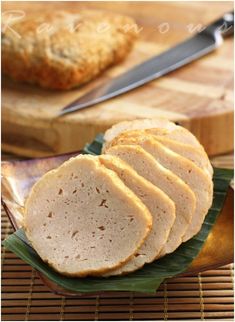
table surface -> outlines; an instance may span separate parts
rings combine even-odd
[[[53,294],[42,282],[33,269],[4,248],[2,250],[2,320],[16,320],[20,321],[27,320],[43,321],[48,320],[70,320],[74,321],[91,320],[185,320],[193,319],[196,320],[233,320],[234,310],[233,301],[233,280],[234,272],[232,264],[195,275],[184,277],[170,279],[163,284],[155,295],[150,295],[122,292],[114,292],[100,296],[87,296],[71,298]],[[216,157],[211,160],[214,166],[231,168],[233,165],[233,155],[226,155]],[[2,209],[2,239],[5,239],[13,230],[4,211]],[[11,155],[3,155],[4,161],[16,158]]]

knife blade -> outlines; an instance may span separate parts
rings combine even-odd
[[[95,88],[66,106],[59,112],[58,116],[60,116],[80,110],[89,107],[130,91],[147,83],[160,77],[185,65],[215,50],[223,41],[223,37],[233,35],[234,29],[234,12],[229,12],[219,19],[213,22],[202,31],[172,48],[157,56],[155,56],[140,64],[110,81]]]

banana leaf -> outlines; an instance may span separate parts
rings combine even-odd
[[[72,278],[66,277],[56,272],[44,262],[30,245],[24,233],[23,229],[20,229],[3,241],[4,246],[34,268],[39,271],[56,284],[68,290],[83,293],[88,293],[100,291],[132,291],[148,293],[154,293],[165,279],[169,278],[182,273],[187,270],[193,259],[197,256],[201,249],[219,214],[222,209],[230,182],[233,177],[233,170],[214,168],[214,174],[213,178],[214,184],[214,197],[212,206],[207,215],[200,231],[197,235],[187,242],[182,244],[179,248],[172,253],[150,264],[146,264],[142,269],[124,276],[101,278],[88,277],[86,278]],[[101,153],[103,138],[101,134],[90,144],[85,146],[83,153],[97,155]]]

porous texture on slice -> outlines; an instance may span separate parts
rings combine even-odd
[[[152,262],[158,255],[166,242],[171,229],[175,220],[175,206],[172,200],[161,190],[138,174],[128,164],[116,157],[109,155],[102,155],[99,159],[102,164],[109,169],[114,171],[124,183],[129,188],[133,191],[148,208],[153,218],[153,223],[151,231],[143,244],[133,258],[123,265],[113,271],[104,274],[104,276],[116,275],[133,271],[142,267],[146,263]]]
[[[109,146],[109,142],[110,142],[116,137],[120,134],[126,131],[133,130],[137,130],[152,129],[153,133],[152,134],[160,135],[180,142],[192,145],[204,151],[204,149],[195,136],[191,132],[184,128],[166,119],[162,118],[154,118],[150,119],[138,119],[130,121],[126,121],[118,123],[114,125],[109,129],[105,133],[104,137],[105,143],[104,148]]]
[[[157,141],[153,135],[147,134],[145,136],[141,133],[135,137],[127,136],[123,132],[117,139],[117,144],[134,144],[139,145],[156,159],[161,165],[170,170],[184,181],[194,193],[196,197],[196,208],[190,224],[182,240],[186,241],[198,233],[201,228],[202,224],[209,209],[211,207],[213,195],[213,183],[211,178],[201,169],[191,161],[167,148]]]
[[[136,24],[133,19],[128,17],[109,12],[98,10],[88,10],[85,9],[77,11],[60,11],[28,13],[21,19],[9,19],[9,15],[6,15],[5,28],[3,20],[2,39],[2,62],[3,72],[7,75],[16,80],[39,85],[42,87],[52,89],[69,89],[85,83],[94,78],[109,66],[117,63],[126,57],[132,47],[137,34],[132,26]],[[14,21],[13,27],[9,22]]]
[[[200,149],[199,149],[194,146],[170,139],[164,136],[153,134],[155,133],[155,129],[149,129],[145,130],[132,130],[123,132],[124,136],[127,137],[138,137],[141,135],[145,136],[146,134],[150,134],[154,135],[155,139],[156,139],[166,147],[180,155],[188,159],[193,162],[200,168],[205,171],[205,173],[212,177],[213,173],[213,169],[206,153]],[[120,140],[120,138],[121,134],[120,134],[109,143],[109,147],[110,146],[116,145],[118,140]]]
[[[116,145],[106,150],[106,154],[117,156],[129,164],[138,174],[142,176],[164,192],[166,193],[175,204],[176,212],[176,218],[172,228],[168,237],[168,239],[161,252],[162,256],[167,253],[173,252],[181,243],[184,235],[191,222],[195,209],[196,199],[194,194],[187,184],[176,175],[164,167],[150,154],[141,147],[136,145]]]
[[[207,174],[211,177],[213,176],[213,168],[211,164],[207,155],[200,149],[194,147],[194,146],[176,141],[165,137],[164,136],[154,135],[156,139],[166,147],[173,151],[174,152],[188,159],[194,163],[200,168]]]
[[[26,202],[24,224],[26,235],[41,258],[48,263],[57,271],[65,275],[72,276],[100,275],[111,269],[117,268],[135,254],[144,241],[150,231],[152,224],[152,217],[148,209],[132,191],[126,187],[116,173],[108,169],[101,164],[98,157],[86,156],[78,156],[67,161],[60,167],[47,173],[34,185]]]
[[[184,156],[190,159],[190,155],[192,154],[192,150],[194,150],[194,159],[196,152],[199,156],[200,160],[203,164],[206,169],[211,177],[213,176],[213,168],[211,164],[207,154],[202,145],[198,142],[199,145],[193,143],[192,137],[194,137],[197,141],[196,137],[193,136],[191,132],[190,132],[186,129],[182,127],[178,127],[176,131],[170,132],[166,135],[161,135],[163,134],[159,133],[158,129],[146,129],[146,132],[153,135],[160,136],[163,140],[163,138],[168,141],[168,145],[171,144],[171,149],[176,152],[180,154],[182,153],[186,154],[181,156]],[[175,146],[174,149],[172,149],[173,145],[172,143],[169,143],[169,140],[183,145],[182,149]],[[188,154],[186,146],[190,146],[191,148],[191,152],[190,150]],[[190,160],[195,162],[195,158],[194,160]]]
[[[156,128],[162,131],[162,133],[168,133],[168,131],[172,131],[176,129],[176,125],[174,123],[167,120],[163,118],[158,118],[156,119],[139,119],[128,121],[118,122],[120,123],[115,124],[110,128],[106,131],[104,137],[105,143],[109,143],[110,142],[116,137],[120,134],[126,131],[135,130],[147,129],[152,128]]]

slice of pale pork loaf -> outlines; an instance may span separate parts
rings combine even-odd
[[[195,147],[194,155],[198,152],[199,156],[197,160],[199,157],[208,170],[210,175],[213,176],[213,169],[211,165],[207,155],[203,147],[192,133],[186,129],[166,119],[162,118],[157,118],[155,119],[137,119],[137,120],[121,122],[112,126],[109,130],[107,130],[104,137],[105,142],[103,150],[104,149],[110,146],[112,140],[120,134],[127,131],[134,130],[145,130],[151,134],[157,135],[164,138],[168,139],[191,146]],[[181,149],[182,153],[187,153],[183,151],[187,151],[187,147],[185,145],[183,150]],[[192,152],[189,152],[187,157],[191,155]],[[179,153],[179,147],[177,153]]]
[[[163,136],[154,135],[156,139],[166,147],[173,151],[174,152],[188,159],[194,163],[200,168],[207,174],[211,177],[213,176],[213,168],[206,153],[200,149],[195,148],[195,147],[188,144],[183,143],[175,141],[176,140],[169,139]]]
[[[117,146],[120,144],[132,144],[139,145],[146,151],[152,155],[161,165],[170,170],[184,181],[189,186],[196,196],[196,209],[192,221],[187,230],[182,241],[186,241],[194,236],[200,229],[207,213],[212,204],[213,190],[213,186],[212,179],[202,170],[191,161],[185,158],[165,147],[155,139],[155,137],[149,134],[144,135],[141,133],[134,137],[128,136],[124,133],[119,136],[120,140],[116,139]]]
[[[205,152],[200,149],[199,149],[194,146],[176,141],[165,137],[160,135],[155,135],[155,129],[149,129],[145,130],[132,130],[124,132],[123,131],[124,137],[138,137],[141,135],[145,136],[146,134],[150,134],[154,135],[155,139],[156,139],[166,147],[184,157],[195,163],[198,167],[205,171],[205,172],[208,176],[212,177],[213,173],[213,169],[211,165],[208,157]],[[116,145],[118,140],[121,140],[121,135],[119,135],[110,142],[109,145],[110,146]]]
[[[212,178],[213,174],[213,168],[211,164],[207,154],[204,149],[202,145],[198,146],[189,142],[187,142],[186,137],[189,132],[192,136],[192,134],[187,130],[181,127],[180,130],[170,133],[167,135],[159,135],[159,133],[158,129],[146,129],[146,132],[150,134],[155,135],[163,142],[165,146],[169,148],[173,151],[189,159],[194,162],[198,161],[198,165],[200,168],[200,163],[203,170],[205,170]]]
[[[148,129],[154,129],[154,134],[164,136],[171,139],[184,143],[192,145],[205,151],[201,145],[193,134],[186,129],[166,119],[162,118],[157,118],[155,119],[139,119],[131,121],[126,121],[118,123],[114,125],[109,129],[105,133],[104,138],[105,142],[105,146],[108,146],[110,141],[111,141],[117,136],[121,133],[129,130]]]
[[[133,191],[148,208],[153,218],[153,223],[151,231],[143,244],[133,258],[119,268],[105,274],[105,276],[116,275],[133,271],[142,267],[146,263],[150,263],[157,257],[166,241],[175,220],[175,206],[172,200],[161,190],[138,174],[128,164],[114,156],[108,155],[102,155],[99,159],[102,164],[109,169],[113,170],[125,184],[129,188]]]
[[[69,276],[99,275],[118,267],[134,255],[143,243],[152,226],[152,217],[148,209],[140,200],[122,181],[116,173],[103,166],[99,161],[99,157],[85,156],[79,156],[71,159],[58,168],[47,173],[34,185],[25,205],[25,220],[24,224],[27,236],[35,249],[43,260],[49,263],[56,271]]]
[[[195,196],[187,184],[172,172],[163,167],[160,163],[156,161],[154,157],[139,146],[131,145],[116,145],[106,150],[106,154],[116,156],[128,163],[138,174],[142,176],[164,192],[166,193],[175,204],[176,210],[176,219],[161,253],[161,255],[172,252],[182,243],[182,238],[190,224],[195,210],[195,205],[196,201]]]

